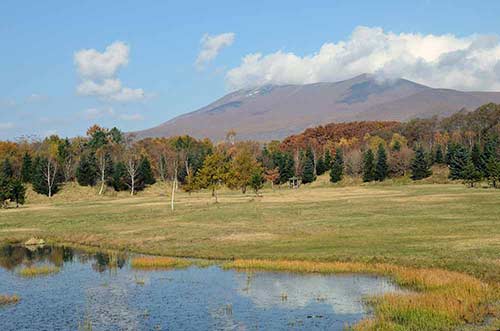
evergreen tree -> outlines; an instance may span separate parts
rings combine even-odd
[[[302,183],[306,184],[312,182],[316,180],[315,169],[314,160],[314,156],[312,150],[308,148],[305,155],[305,160],[302,177]]]
[[[332,165],[332,157],[329,149],[327,149],[326,153],[325,151],[324,161],[325,171],[329,171],[331,169]]]
[[[318,176],[324,174],[326,170],[325,166],[324,159],[323,157],[319,157],[316,163],[316,172]]]
[[[139,168],[139,172],[143,179],[145,185],[151,185],[155,183],[156,181],[149,160],[146,156],[143,156],[140,163]]]
[[[472,160],[471,156],[467,161],[464,168],[462,169],[461,176],[462,180],[463,178],[464,184],[469,184],[469,187],[473,187],[475,183],[479,182],[481,179],[481,172],[477,169]]]
[[[481,157],[482,161],[482,165],[485,167],[482,170],[484,178],[485,177],[489,177],[488,168],[488,164],[491,158],[496,159],[498,158],[497,152],[499,145],[498,136],[494,135],[489,135],[486,139]]]
[[[500,160],[498,160],[492,155],[488,161],[487,164],[487,177],[489,182],[492,187],[497,188],[500,181]]]
[[[369,149],[364,153],[363,162],[363,181],[365,182],[369,182],[374,180],[375,172],[375,164],[373,150]]]
[[[60,185],[63,181],[63,177],[59,171],[54,172],[53,165],[49,170],[49,160],[44,157],[36,157],[33,164],[33,170],[32,183],[34,191],[40,194],[51,196],[59,191]],[[49,180],[48,176],[50,173],[50,187],[49,184]]]
[[[272,158],[274,166],[278,167],[279,171],[279,182],[282,184],[288,181],[290,178],[295,176],[295,163],[291,154],[290,153],[276,152],[272,154]]]
[[[16,202],[16,207],[20,206],[19,205],[19,204],[24,205],[26,196],[26,188],[20,180],[15,179],[11,179],[10,192],[10,200]]]
[[[126,167],[124,163],[122,162],[117,162],[114,166],[114,167],[111,180],[111,185],[114,189],[116,191],[124,191],[128,190],[128,187],[125,180],[126,175]]]
[[[14,174],[14,173],[11,162],[10,161],[7,157],[2,163],[1,171],[0,175],[9,180],[13,178]]]
[[[449,143],[447,147],[445,158],[445,162],[449,167],[451,164],[453,155],[455,154],[458,145],[454,143]]]
[[[469,154],[466,148],[462,145],[455,145],[453,153],[451,155],[450,162],[449,166],[450,170],[449,178],[456,180],[457,179],[462,179],[462,173],[464,169],[467,164],[469,158]]]
[[[32,159],[29,153],[26,152],[23,157],[22,161],[21,174],[21,179],[23,183],[26,183],[31,182],[32,178],[33,168],[33,164]]]
[[[445,160],[444,159],[443,153],[441,145],[437,145],[435,153],[434,162],[437,164],[443,164]]]
[[[76,178],[79,185],[84,186],[93,186],[96,184],[98,177],[98,172],[95,157],[93,153],[87,153],[82,155],[76,170]]]
[[[378,181],[382,181],[386,179],[388,172],[387,155],[384,147],[383,144],[379,144],[377,154],[377,161],[375,169],[374,178],[374,179]]]
[[[341,148],[337,148],[335,153],[335,157],[330,172],[330,180],[333,184],[334,183],[341,181],[343,176],[343,170],[344,166],[343,155]]]
[[[0,208],[6,207],[6,202],[11,199],[11,191],[12,193],[11,186],[11,180],[0,175]]]
[[[258,195],[259,197],[259,190],[262,189],[265,180],[262,173],[262,169],[260,168],[256,169],[255,170],[250,179],[250,186],[254,191],[257,197]]]
[[[485,169],[485,165],[483,163],[482,154],[479,146],[476,142],[473,146],[471,153],[471,160],[476,169],[477,170],[481,172]]]
[[[415,152],[415,156],[413,160],[412,159],[411,167],[412,173],[411,178],[414,180],[418,180],[429,177],[432,173],[426,158],[425,153],[422,147],[419,147]]]
[[[399,140],[396,140],[393,145],[392,147],[392,151],[397,152],[399,152],[401,149],[401,144]]]

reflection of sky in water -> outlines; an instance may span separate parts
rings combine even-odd
[[[257,273],[253,275],[238,276],[240,286],[239,293],[250,298],[255,305],[262,308],[276,306],[283,306],[289,309],[297,309],[305,307],[313,302],[320,302],[330,305],[336,314],[361,314],[365,312],[365,307],[361,299],[369,295],[386,293],[397,289],[393,284],[384,278],[358,275],[306,275],[279,273]]]
[[[16,250],[0,251],[0,293],[16,293],[22,297],[20,304],[0,308],[0,330],[76,330],[86,317],[91,321],[93,330],[281,330],[295,329],[341,330],[346,323],[353,323],[363,318],[366,312],[361,300],[366,295],[396,290],[386,279],[374,277],[342,275],[334,276],[255,272],[249,273],[222,270],[217,267],[202,268],[192,267],[187,269],[163,271],[133,271],[124,260],[104,255],[88,254],[55,249],[28,253]],[[15,271],[24,264],[56,264],[62,266],[61,272],[52,276],[27,279],[19,277]],[[286,293],[286,301],[281,297]]]

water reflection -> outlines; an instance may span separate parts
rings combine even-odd
[[[0,248],[0,267],[10,271],[22,266],[29,266],[39,264],[44,264],[53,265],[57,267],[62,267],[64,263],[71,262],[76,258],[78,262],[84,264],[91,261],[93,269],[98,272],[102,272],[109,270],[120,269],[124,267],[127,261],[127,255],[124,253],[118,253],[114,252],[110,253],[97,252],[93,253],[85,250],[80,250],[65,246],[52,246],[48,245],[38,246],[10,245],[6,245]]]
[[[5,246],[0,248],[0,293],[17,293],[22,301],[16,305],[0,308],[0,330],[76,330],[85,320],[92,325],[92,330],[247,330],[251,329],[280,330],[297,329],[342,330],[345,324],[358,321],[367,315],[367,308],[363,303],[363,296],[399,290],[385,278],[357,275],[341,275],[335,276],[258,272],[249,273],[222,269],[216,265],[205,268],[193,267],[184,269],[157,271],[132,270],[126,253],[92,252],[60,246],[48,246],[29,249],[22,246]],[[51,264],[61,268],[60,272],[51,276],[27,279],[18,276],[15,269],[35,264]]]

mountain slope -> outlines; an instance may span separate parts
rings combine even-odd
[[[188,134],[198,138],[208,137],[215,140],[223,139],[227,131],[234,129],[239,139],[253,139],[258,140],[281,139],[289,135],[300,132],[307,128],[332,122],[345,122],[357,120],[406,120],[417,117],[429,117],[435,115],[448,115],[463,108],[473,109],[487,102],[500,102],[500,92],[464,92],[446,89],[434,89],[403,79],[392,81],[380,82],[370,75],[361,75],[348,80],[332,83],[319,83],[303,85],[268,85],[253,89],[244,89],[229,94],[207,106],[196,111],[179,116],[156,127],[135,133],[140,138]]]

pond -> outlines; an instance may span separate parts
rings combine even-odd
[[[369,309],[363,302],[365,296],[397,291],[397,286],[385,278],[365,275],[329,275],[264,272],[243,272],[223,269],[216,265],[201,267],[196,265],[181,269],[147,271],[131,269],[127,254],[90,252],[66,247],[40,247],[31,249],[21,246],[4,246],[0,251],[0,294],[17,294],[22,299],[17,304],[0,306],[0,330],[232,330],[284,330],[295,329],[342,330],[346,324],[352,324],[367,316]],[[18,273],[24,266],[56,266],[60,272],[38,277],[23,277]]]

